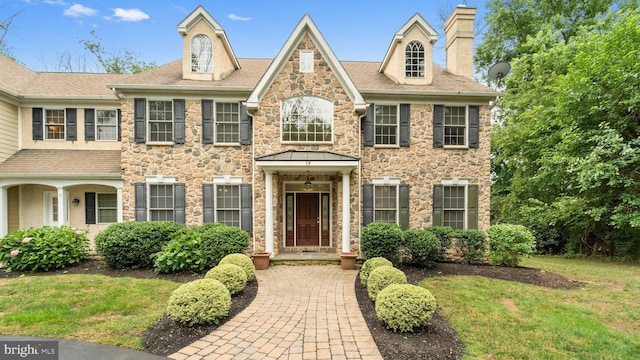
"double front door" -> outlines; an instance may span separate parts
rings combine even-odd
[[[299,193],[286,193],[286,246],[311,247],[330,246],[330,238],[329,193],[315,193],[299,192]]]

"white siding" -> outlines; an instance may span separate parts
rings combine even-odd
[[[0,100],[0,163],[4,161],[18,150],[18,107]]]

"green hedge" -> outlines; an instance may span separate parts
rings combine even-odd
[[[376,222],[364,227],[361,232],[360,243],[360,247],[363,255],[367,258],[382,257],[387,259],[392,262],[396,261],[403,236],[402,231],[398,225],[394,223]]]
[[[419,230],[408,230],[404,231],[403,236],[404,254],[405,252],[404,262],[411,264],[429,268],[433,267],[438,261],[442,261],[444,257],[440,240],[434,233],[427,230]]]
[[[457,230],[451,235],[456,239],[458,247],[459,247],[462,255],[462,263],[467,264],[482,264],[486,262],[487,248],[486,236],[485,233],[479,230]]]

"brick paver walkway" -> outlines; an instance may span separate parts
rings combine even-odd
[[[268,270],[255,272],[259,285],[257,297],[245,310],[221,326],[209,335],[171,355],[171,359],[181,360],[268,359],[382,359],[360,312],[354,290],[356,271],[346,271],[335,265],[320,266],[271,266]]]

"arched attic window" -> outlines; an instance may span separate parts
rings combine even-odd
[[[192,38],[191,43],[191,71],[201,73],[208,73],[212,72],[212,42],[210,38],[206,35],[202,34],[198,34]]]
[[[425,77],[425,57],[424,46],[418,41],[412,41],[406,46],[405,51],[405,76],[412,78],[421,78]]]

